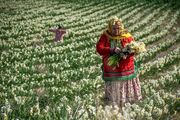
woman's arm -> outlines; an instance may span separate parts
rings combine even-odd
[[[100,38],[96,45],[96,50],[99,54],[103,56],[104,55],[108,55],[115,52],[113,51],[116,50],[106,46],[105,45],[107,42],[107,37],[103,34]]]

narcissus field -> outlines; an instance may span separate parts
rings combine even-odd
[[[132,0],[117,0],[111,1],[99,0],[95,1],[85,0],[70,1],[60,0],[0,0],[0,119],[7,120],[25,120],[29,119],[52,120],[172,120],[180,119],[180,5],[170,2],[159,2],[152,0],[139,0],[135,2]],[[104,82],[102,79],[102,72],[101,67],[102,63],[101,58],[96,51],[96,44],[104,30],[107,28],[107,22],[111,16],[116,16],[122,19],[124,26],[132,35],[136,41],[140,41],[145,43],[147,51],[136,56],[136,60],[141,61],[141,67],[140,78],[143,100],[137,102],[133,104],[127,103],[120,113],[117,107],[108,106],[103,102],[104,92]],[[56,27],[61,24],[69,32],[64,37],[64,42],[54,42],[54,35],[47,30]]]

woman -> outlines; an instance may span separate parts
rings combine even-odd
[[[133,38],[127,30],[125,30],[123,25],[120,19],[119,19],[115,16],[109,20],[108,27],[108,28],[101,36],[99,40],[96,45],[96,49],[98,53],[102,56],[103,62],[102,68],[103,72],[103,79],[105,82],[105,94],[106,102],[111,103],[109,104],[115,105],[115,104],[122,108],[123,104],[127,102],[128,102],[132,103],[141,99],[142,99],[141,90],[139,79],[137,75],[137,70],[135,66],[134,55],[134,53],[128,54],[124,54],[123,58],[119,61],[118,65],[114,68],[114,67],[108,65],[108,58],[112,55],[122,53],[122,49],[126,47],[127,44],[134,40]]]

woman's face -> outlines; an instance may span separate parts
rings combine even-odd
[[[116,36],[120,34],[120,28],[118,24],[116,24],[112,26],[112,35],[115,35]]]

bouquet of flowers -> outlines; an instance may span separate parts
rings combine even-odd
[[[146,45],[142,42],[138,42],[132,41],[131,43],[127,44],[125,48],[121,49],[121,52],[117,54],[115,54],[109,57],[108,60],[108,64],[109,66],[113,66],[115,69],[117,65],[118,67],[119,65],[119,60],[123,58],[123,59],[127,59],[125,58],[132,53],[138,54],[139,53],[144,52],[146,51],[145,46]]]
[[[145,52],[146,51],[145,44],[142,42],[137,42],[133,41],[127,45],[128,48],[129,46],[132,51],[130,52],[138,53]]]

